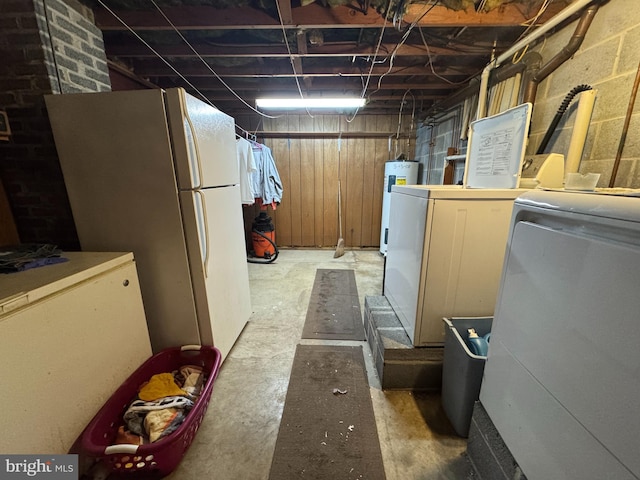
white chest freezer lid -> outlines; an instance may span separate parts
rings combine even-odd
[[[470,124],[469,139],[463,184],[469,188],[518,188],[527,141],[532,109],[532,103],[525,103],[495,115],[474,121]]]
[[[67,262],[54,264],[12,273],[0,274],[0,319],[5,314],[71,287],[94,276],[122,265],[127,262],[133,261],[133,254],[129,252],[63,252],[61,256],[67,258]]]
[[[514,204],[521,208],[532,208],[563,212],[576,213],[598,217],[622,220],[640,223],[640,198],[633,196],[626,197],[622,196],[596,195],[585,193],[558,191],[530,190],[518,197]]]

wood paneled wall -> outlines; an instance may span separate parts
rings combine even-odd
[[[379,247],[385,162],[403,153],[410,159],[413,155],[414,141],[405,129],[397,141],[398,117],[388,116],[356,116],[353,121],[347,122],[344,116],[317,115],[313,117],[288,115],[275,119],[263,119],[264,138],[258,140],[271,148],[284,188],[283,200],[275,211],[268,209],[268,213],[273,219],[276,230],[276,245],[286,247],[335,247],[339,238],[338,209],[338,183],[340,182],[342,201],[342,235],[348,248]],[[258,211],[256,207],[245,207],[245,224],[248,232]],[[267,132],[287,132],[293,134],[287,138],[270,138]]]

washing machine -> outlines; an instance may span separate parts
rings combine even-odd
[[[636,412],[640,395],[639,359],[640,331],[638,326],[640,271],[640,198],[594,193],[536,191],[526,192],[515,201],[493,324],[491,340],[480,393],[480,401],[524,474],[530,480],[599,480],[603,479],[630,480],[640,478],[640,415]]]
[[[494,116],[475,121],[471,125],[467,150],[463,185],[432,185],[394,186],[391,193],[387,255],[385,264],[384,293],[414,346],[443,346],[445,333],[442,317],[493,316],[513,204],[516,197],[529,190],[519,188],[531,114],[531,104],[526,103]]]
[[[414,346],[442,346],[445,339],[442,317],[493,316],[514,199],[528,190],[524,189],[471,189],[455,186],[412,185],[414,186],[393,186],[389,230],[389,242],[385,266],[384,293]]]

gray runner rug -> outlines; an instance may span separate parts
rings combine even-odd
[[[317,269],[314,283],[310,298],[305,322],[301,338],[310,339],[321,339],[365,341],[365,335],[354,271],[343,269]]]
[[[385,474],[362,350],[361,346],[298,345],[296,351],[270,473],[269,480],[315,479],[320,480],[385,480]]]

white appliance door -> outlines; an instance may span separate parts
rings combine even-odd
[[[228,187],[179,192],[183,208],[184,226],[187,243],[201,339],[201,343],[216,346],[225,358],[243,329],[251,313],[248,273],[239,185]]]
[[[174,152],[175,165],[178,179],[178,188],[182,190],[198,188],[232,185],[239,183],[239,176],[235,138],[234,119],[224,113],[188,94],[180,88],[166,90],[167,114]]]
[[[640,255],[637,224],[581,215],[554,219],[535,212],[528,215],[532,221],[515,221],[512,231],[480,399],[519,464],[529,479],[567,479],[640,478],[640,460],[637,453],[640,418],[636,412],[640,389],[638,378],[638,345],[640,341],[637,325],[639,309]],[[527,213],[515,212],[514,219],[524,218]]]
[[[500,283],[513,205],[513,199],[484,199],[473,195],[474,191],[470,195],[455,199],[434,199],[430,205],[430,224],[423,256],[426,271],[425,278],[419,293],[418,314],[419,321],[416,328],[416,346],[432,346],[444,343],[445,337],[442,321],[442,317],[473,317],[492,316]]]
[[[389,238],[385,272],[384,293],[405,329],[412,342],[415,342],[417,308],[420,284],[428,202],[426,197],[415,196],[392,192],[390,201],[392,213],[389,220]]]

